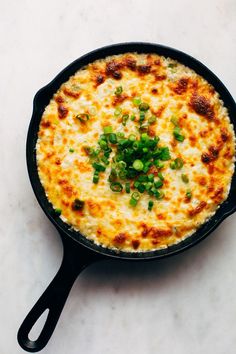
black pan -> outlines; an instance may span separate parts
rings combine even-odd
[[[236,193],[236,173],[234,173],[228,197],[214,215],[190,237],[181,242],[166,249],[140,253],[119,252],[96,245],[78,232],[71,230],[69,226],[56,216],[51,204],[48,202],[37,172],[36,153],[35,149],[40,120],[43,112],[53,95],[65,81],[79,69],[85,65],[98,59],[111,55],[128,52],[149,53],[155,53],[175,59],[194,70],[212,84],[219,94],[228,110],[231,121],[236,131],[236,105],[231,95],[221,81],[205,66],[197,60],[190,56],[180,51],[164,46],[155,44],[138,42],[140,43],[125,43],[108,46],[95,50],[81,57],[68,66],[50,83],[38,91],[34,99],[33,106],[33,112],[28,133],[26,150],[28,171],[33,190],[40,205],[49,219],[55,226],[59,233],[63,243],[64,249],[64,254],[61,266],[57,274],[41,297],[31,310],[23,322],[18,332],[18,341],[21,347],[27,351],[31,352],[35,352],[39,351],[45,347],[53,332],[72,286],[78,275],[85,267],[94,262],[106,259],[113,258],[129,261],[141,261],[155,259],[159,259],[179,253],[193,246],[206,237],[228,216],[233,213],[236,209],[235,197]],[[49,309],[48,316],[41,333],[36,341],[30,340],[28,336],[31,329],[41,315],[47,309]]]

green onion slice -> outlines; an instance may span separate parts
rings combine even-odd
[[[82,123],[84,123],[89,120],[90,116],[89,118],[89,114],[83,113],[81,114],[76,115],[76,118]]]
[[[110,185],[110,189],[114,192],[121,192],[123,189],[123,187],[121,183],[117,182],[112,182]]]

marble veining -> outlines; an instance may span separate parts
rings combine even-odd
[[[0,298],[0,354],[23,353],[16,340],[16,333],[22,320],[49,283],[60,265],[63,250],[57,233],[39,207],[30,186],[25,164],[25,140],[32,109],[32,99],[37,90],[51,80],[62,68],[81,55],[100,46],[123,41],[147,41],[165,44],[182,50],[198,58],[219,76],[234,96],[236,95],[236,4],[235,0],[196,1],[178,0],[170,2],[131,0],[110,1],[104,0],[57,1],[53,0],[31,0],[0,2],[0,71],[1,75],[0,86],[1,117],[0,122],[1,159],[0,190],[1,197],[0,250],[0,273],[1,277]],[[159,262],[132,264],[110,261],[95,264],[85,270],[75,283],[53,336],[43,353],[48,354],[128,354],[131,350],[137,354],[165,354],[171,352],[177,354],[234,354],[236,350],[236,284],[235,280],[236,258],[236,239],[235,234],[236,218],[233,214],[206,240],[192,249],[178,256]]]

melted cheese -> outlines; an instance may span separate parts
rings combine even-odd
[[[94,242],[105,247],[127,251],[146,251],[163,248],[179,242],[195,232],[197,228],[213,215],[218,207],[227,197],[234,169],[235,139],[233,130],[227,111],[214,88],[191,69],[171,59],[152,54],[127,53],[96,61],[81,69],[59,88],[44,111],[38,133],[37,152],[38,173],[48,199],[54,207],[62,210],[61,216],[62,220]],[[165,179],[163,189],[165,196],[161,201],[155,200],[152,212],[147,209],[148,201],[153,198],[144,192],[138,204],[135,208],[129,205],[130,194],[112,192],[107,181],[110,171],[110,166],[102,173],[98,184],[92,183],[93,169],[83,146],[97,147],[98,138],[106,125],[112,126],[114,132],[123,132],[127,135],[137,133],[138,122],[129,119],[125,128],[121,123],[121,119],[114,116],[115,107],[120,107],[123,114],[134,114],[138,117],[138,108],[132,103],[135,96],[139,97],[150,105],[150,113],[156,115],[157,121],[149,130],[150,135],[157,135],[160,139],[159,146],[169,146],[172,161],[179,156],[185,161],[182,170],[171,170],[170,161],[166,161],[162,170]],[[186,137],[182,144],[173,139],[173,124],[169,119],[174,115],[178,117],[181,133]],[[72,204],[76,197],[85,202],[83,211],[73,211]],[[81,113],[88,113],[91,118],[85,123],[81,123],[75,116]],[[117,86],[122,86],[123,90],[121,97],[117,97],[114,93]],[[187,174],[190,181],[187,185],[181,180],[181,174]],[[192,195],[191,200],[186,199],[186,189],[191,189]]]

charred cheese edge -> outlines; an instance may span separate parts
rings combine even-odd
[[[111,249],[135,252],[142,252],[164,248],[179,242],[192,234],[215,213],[220,204],[227,198],[234,170],[235,140],[233,128],[226,109],[218,94],[208,82],[189,68],[174,60],[153,54],[126,53],[98,60],[77,71],[54,95],[43,113],[39,129],[36,150],[39,177],[48,199],[55,209],[61,209],[61,219],[95,243]],[[133,98],[137,96],[149,104],[151,113],[156,115],[157,119],[156,123],[150,127],[150,135],[160,137],[160,146],[169,146],[172,160],[180,156],[185,161],[182,170],[171,170],[169,160],[161,171],[165,177],[163,189],[165,196],[161,201],[155,201],[152,211],[148,211],[147,206],[150,196],[145,192],[136,208],[129,205],[130,194],[112,192],[107,181],[110,171],[110,166],[101,174],[98,185],[92,182],[93,169],[83,147],[87,146],[96,147],[99,136],[103,133],[103,127],[108,125],[113,127],[113,131],[128,134],[137,134],[137,122],[129,119],[125,127],[121,123],[120,119],[114,116],[114,111],[117,106],[122,108],[123,113],[138,115],[138,109],[133,103]],[[177,116],[181,130],[186,139],[181,143],[173,139],[173,125],[170,120],[172,115]],[[86,202],[82,211],[73,210],[72,204],[76,197]],[[88,113],[91,117],[85,124],[81,124],[75,117],[80,113]],[[113,93],[118,86],[122,86],[123,91],[119,98]],[[188,186],[182,182],[181,174],[187,174],[189,178]],[[186,197],[186,188],[191,189],[192,197],[189,201]]]

